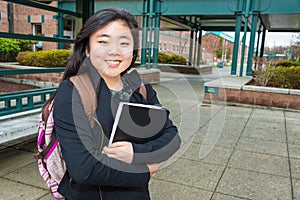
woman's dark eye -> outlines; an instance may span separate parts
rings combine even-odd
[[[106,41],[98,41],[98,43],[103,45],[107,45],[109,43]]]
[[[128,46],[130,44],[127,42],[121,42],[121,46]]]

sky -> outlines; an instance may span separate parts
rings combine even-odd
[[[291,43],[293,33],[285,33],[279,32],[281,33],[271,32],[267,32],[266,37],[266,41],[265,46],[271,47],[278,46],[289,46]]]
[[[289,32],[267,32],[266,34],[265,43],[265,47],[283,46],[290,46],[292,38],[292,35],[297,33]],[[250,31],[249,33],[248,31],[247,36],[246,44],[249,44]],[[225,33],[234,37],[234,32],[225,32]],[[240,38],[241,41],[243,33],[241,33]],[[262,34],[259,36],[262,37]],[[260,40],[261,42],[261,37]],[[255,44],[256,46],[256,43]]]

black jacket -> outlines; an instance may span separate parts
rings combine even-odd
[[[63,157],[67,166],[67,171],[59,186],[58,191],[68,199],[96,199],[111,200],[143,200],[150,199],[148,188],[148,184],[150,176],[146,163],[158,163],[166,160],[177,151],[180,145],[180,140],[177,129],[173,124],[171,120],[167,120],[163,135],[158,138],[144,144],[133,144],[135,154],[132,164],[127,164],[123,162],[110,158],[101,152],[100,148],[102,139],[101,131],[98,126],[91,128],[88,120],[84,112],[82,104],[76,89],[69,80],[65,80],[60,85],[55,98],[54,112],[53,113],[56,133],[61,147]],[[97,94],[98,102],[98,106],[95,115],[102,126],[105,135],[104,140],[104,145],[107,145],[114,119],[114,109],[112,105],[111,93],[102,78],[95,77],[95,72],[91,72],[90,77],[93,82]],[[135,73],[122,75],[130,81],[130,86],[134,91],[130,99],[131,102],[138,102],[148,104],[159,104],[156,93],[150,84],[145,84],[147,91],[147,100],[139,92],[140,79],[136,77],[136,71]]]

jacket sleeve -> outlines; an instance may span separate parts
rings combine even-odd
[[[139,144],[133,143],[134,153],[133,164],[157,163],[160,163],[168,159],[179,149],[181,142],[178,132],[177,128],[168,117],[164,130],[163,134],[159,137],[155,139],[143,144]],[[154,105],[161,105],[158,99],[155,91],[150,84],[145,84],[147,91],[147,103]]]
[[[100,147],[95,146],[95,136],[93,133],[83,109],[83,107],[77,91],[73,86],[70,81],[64,81],[60,86],[56,95],[55,100],[54,112],[53,113],[56,133],[59,141],[63,157],[66,163],[67,169],[70,176],[76,183],[104,186],[133,187],[139,187],[147,185],[150,178],[149,170],[146,165],[130,165],[115,159],[110,158],[104,154],[101,154]]]

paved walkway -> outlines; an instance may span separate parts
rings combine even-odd
[[[154,85],[162,104],[171,110],[171,117],[178,127],[183,141],[180,151],[171,159],[165,163],[155,177],[150,182],[151,195],[153,200],[218,200],[237,199],[274,200],[274,199],[287,200],[300,200],[300,113],[277,110],[264,109],[258,108],[203,104],[203,81],[205,77],[199,78],[192,76],[177,76],[172,78],[169,74],[164,74],[161,84]],[[34,141],[20,145],[15,145],[0,152],[0,199],[24,199],[28,200],[43,199],[51,199],[47,189],[38,175],[36,162],[31,155],[35,152]]]

